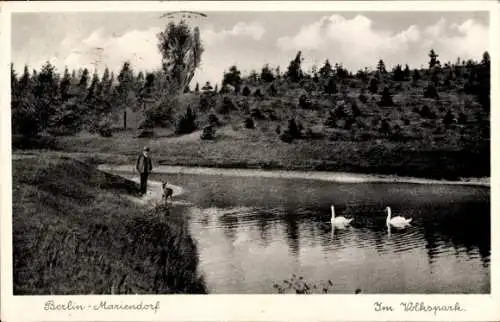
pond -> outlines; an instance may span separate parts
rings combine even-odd
[[[174,207],[176,212],[188,218],[192,236],[197,241],[201,269],[211,293],[277,293],[273,285],[291,278],[292,273],[311,283],[323,284],[330,280],[333,285],[328,292],[352,294],[358,288],[365,293],[490,293],[490,188],[485,186],[372,182],[333,182],[307,179],[252,176],[235,176],[188,174],[155,174],[152,179],[165,180],[184,189],[185,193],[175,198]],[[413,218],[412,225],[404,230],[388,229],[384,210],[385,206],[391,206],[393,214]],[[332,229],[330,222],[330,204],[335,205],[336,214],[354,218],[351,227],[346,229]]]

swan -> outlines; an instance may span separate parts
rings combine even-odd
[[[386,206],[385,211],[388,215],[387,216],[386,223],[389,227],[392,226],[398,228],[403,228],[410,225],[410,223],[412,220],[412,218],[407,219],[401,216],[391,217],[391,208]]]
[[[352,218],[348,219],[342,216],[335,217],[335,210],[333,205],[331,205],[331,215],[332,213],[331,222],[334,225],[340,226],[344,226],[349,225],[352,221],[353,220]]]

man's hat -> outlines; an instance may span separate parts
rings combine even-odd
[[[143,150],[149,152],[150,151],[149,147],[145,146]]]

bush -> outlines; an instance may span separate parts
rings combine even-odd
[[[424,105],[419,112],[420,115],[424,118],[431,119],[435,119],[436,117],[436,113],[433,111],[431,109],[428,105]]]
[[[329,115],[324,124],[328,127],[333,128],[336,126],[336,118],[333,112],[331,112],[330,110]]]
[[[380,126],[379,131],[381,134],[386,135],[390,135],[391,133],[391,127],[388,119],[383,119]]]
[[[429,84],[424,91],[423,95],[425,99],[426,98],[438,99],[439,97],[437,90],[435,86],[431,84]]]
[[[216,114],[212,113],[211,112],[208,116],[208,119],[209,125],[214,126],[220,126],[220,121]]]
[[[222,102],[219,112],[222,114],[228,114],[230,111],[238,109],[236,107],[236,106],[230,97],[226,96],[224,96]]]
[[[302,126],[295,121],[295,119],[291,118],[288,122],[288,126],[286,130],[280,135],[280,139],[285,142],[290,143],[295,139],[300,138],[302,138],[302,134],[301,132]]]
[[[312,104],[311,103],[311,102],[305,94],[302,94],[299,98],[299,107],[306,109],[310,108]]]
[[[252,108],[250,112],[251,117],[257,119],[265,119],[265,117],[259,108],[255,107],[256,108]]]
[[[352,115],[355,117],[361,116],[362,114],[355,99],[352,99],[351,101],[351,105]]]
[[[214,97],[211,93],[203,93],[200,98],[199,105],[199,110],[202,111],[207,111],[216,106],[216,101]]]
[[[244,124],[245,128],[250,129],[256,128],[255,127],[255,125],[253,119],[251,117],[247,117],[244,121]]]
[[[460,112],[459,115],[458,119],[458,123],[463,125],[467,123],[467,116],[462,112]]]
[[[245,86],[242,91],[242,95],[244,96],[248,96],[252,93],[251,92],[248,86]]]
[[[361,102],[365,104],[366,102],[367,104],[368,98],[364,93],[360,93],[358,97]]]
[[[211,125],[207,125],[209,126],[204,127],[203,131],[200,137],[203,140],[214,140],[216,131],[215,127]]]
[[[196,120],[196,116],[190,107],[187,108],[186,114],[181,117],[178,122],[176,128],[176,134],[188,134],[193,132],[197,129],[197,125],[195,121]]]
[[[378,91],[378,81],[374,78],[373,77],[370,81],[369,88],[368,87],[369,91],[373,94],[376,94]]]
[[[155,137],[155,132],[153,130],[147,129],[146,130],[142,130],[138,136],[138,138],[151,138]]]
[[[385,87],[382,93],[381,99],[378,104],[378,105],[382,107],[386,107],[393,106],[394,105],[391,94],[390,93],[388,87]]]
[[[448,111],[444,117],[443,119],[443,123],[446,128],[449,128],[455,121],[455,117],[451,111]]]

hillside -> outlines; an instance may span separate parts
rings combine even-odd
[[[163,72],[135,74],[131,66],[126,64],[120,74],[122,81],[114,84],[108,72],[101,79],[94,74],[90,87],[81,83],[86,71],[78,80],[65,71],[66,86],[63,94],[58,94],[63,82],[56,84],[59,78],[50,63],[34,78],[27,72],[19,79],[13,70],[14,97],[13,102],[14,148],[44,148],[35,144],[26,144],[40,134],[52,137],[53,147],[67,152],[108,153],[133,157],[143,145],[151,145],[157,161],[164,164],[367,172],[453,179],[464,177],[482,177],[490,175],[490,61],[487,51],[479,62],[472,60],[441,64],[431,50],[428,69],[411,69],[397,65],[389,72],[381,59],[375,71],[360,70],[355,74],[336,64],[333,68],[327,60],[324,65],[309,72],[302,71],[300,51],[284,74],[265,65],[260,74],[256,72],[243,76],[234,65],[224,74],[221,89],[214,88],[207,82],[201,89],[198,83],[192,91],[188,88],[181,94],[166,94]],[[43,94],[35,101],[32,95],[48,86],[55,90],[54,94]],[[129,75],[129,82],[125,84],[123,75]],[[39,81],[43,72],[45,84]]]

